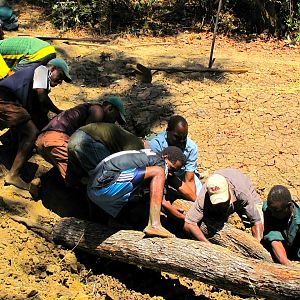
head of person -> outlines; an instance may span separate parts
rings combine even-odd
[[[186,146],[188,131],[188,124],[186,120],[186,119],[181,116],[177,115],[171,117],[168,123],[166,131],[167,131],[167,142],[169,146],[175,146],[181,149],[182,150],[184,150]]]
[[[291,207],[292,199],[291,195],[289,191],[285,186],[280,185],[276,185],[271,188],[271,189],[268,195],[267,200],[268,209],[269,209],[273,217],[277,218],[278,219],[282,219],[289,218],[291,214]]]
[[[230,195],[229,186],[227,181],[225,177],[219,174],[214,174],[209,177],[208,178],[206,183],[207,189],[207,193],[208,191],[210,201],[214,208],[215,209],[222,209],[226,210],[229,207],[230,203]]]
[[[186,158],[184,154],[181,149],[175,146],[170,146],[166,148],[161,152],[161,156],[165,161],[167,165],[169,174],[172,174],[180,169],[185,162]]]
[[[104,111],[104,115],[103,122],[112,123],[118,122],[118,123],[122,125],[126,123],[125,115],[125,111],[124,104],[120,97],[116,96],[110,96],[104,100],[102,106]]]
[[[62,81],[68,82],[68,83],[72,81],[72,79],[69,72],[69,68],[66,62],[61,58],[54,58],[48,62],[47,66],[50,72],[49,76],[50,82],[50,87],[54,87],[62,83]]]

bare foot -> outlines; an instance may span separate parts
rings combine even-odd
[[[30,183],[29,187],[29,191],[33,198],[38,198],[39,194],[39,190],[41,186],[41,180],[40,178],[37,178],[33,179]]]
[[[144,232],[146,236],[153,237],[158,236],[156,237],[173,238],[175,237],[175,235],[171,233],[163,227],[162,226],[156,227],[154,227],[150,225],[149,225],[142,231]]]
[[[6,185],[13,185],[21,189],[25,190],[29,190],[29,184],[23,181],[20,177],[16,175],[17,176],[12,176],[9,174],[7,174],[4,179],[5,186]]]

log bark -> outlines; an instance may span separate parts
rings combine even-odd
[[[300,267],[287,267],[264,261],[245,257],[226,248],[213,244],[184,239],[174,238],[167,239],[157,238],[146,238],[142,232],[130,230],[117,230],[98,224],[74,218],[61,218],[46,210],[33,216],[34,209],[39,203],[31,201],[25,206],[23,201],[22,205],[16,201],[4,199],[0,206],[5,206],[13,219],[24,224],[47,239],[66,246],[71,249],[75,248],[87,253],[152,269],[171,273],[191,278],[221,288],[235,292],[241,295],[260,297],[265,297],[269,299],[300,299]]]
[[[244,256],[267,261],[272,262],[272,258],[270,254],[252,235],[245,232],[236,228],[232,225],[227,223],[221,223],[217,220],[205,220],[200,227],[204,234],[210,242],[214,243],[227,248],[233,251],[244,255]],[[184,214],[191,208],[193,202],[180,199],[176,199],[172,205],[182,210]]]
[[[272,258],[269,252],[250,234],[238,229],[231,225],[226,223],[224,224],[213,223],[212,221],[207,221],[201,224],[201,229],[206,236],[207,236],[208,240],[215,244],[225,247],[233,251],[244,255],[244,256],[267,261],[272,262]]]
[[[225,289],[230,290],[242,295],[265,297],[269,299],[295,299],[300,297],[300,268],[290,268],[276,264],[253,259],[246,258],[220,246],[191,240],[174,238],[169,239],[155,238],[146,238],[142,232],[124,230],[114,231],[101,225],[72,218],[64,218],[53,229],[53,238],[55,242],[62,243],[71,249],[75,247],[85,252],[144,267],[188,277]]]

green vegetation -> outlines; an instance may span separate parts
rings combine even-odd
[[[218,5],[218,1],[204,0],[93,0],[62,1],[39,0],[32,0],[31,3],[44,7],[47,14],[56,26],[63,29],[72,28],[76,26],[87,26],[100,33],[130,32],[137,34],[166,35],[175,33],[179,31],[190,30],[198,31],[203,30],[211,30]],[[223,0],[223,6],[220,18],[220,30],[227,34],[255,33],[259,34],[263,32],[277,36],[289,36],[300,40],[300,4],[295,0]]]

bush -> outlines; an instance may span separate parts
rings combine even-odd
[[[33,4],[45,7],[48,15],[56,26],[65,30],[66,29],[80,26],[89,27],[101,33],[111,33],[123,31],[128,31],[132,33],[147,33],[155,35],[162,34],[171,34],[183,30],[211,30],[213,27],[216,13],[218,6],[218,1],[204,0],[104,0],[51,1],[47,0],[35,1],[31,0]],[[220,30],[226,33],[260,33],[267,29],[272,34],[282,35],[293,32],[294,35],[299,37],[300,20],[299,13],[299,3],[295,0],[255,0],[224,0],[222,10],[220,16]]]

